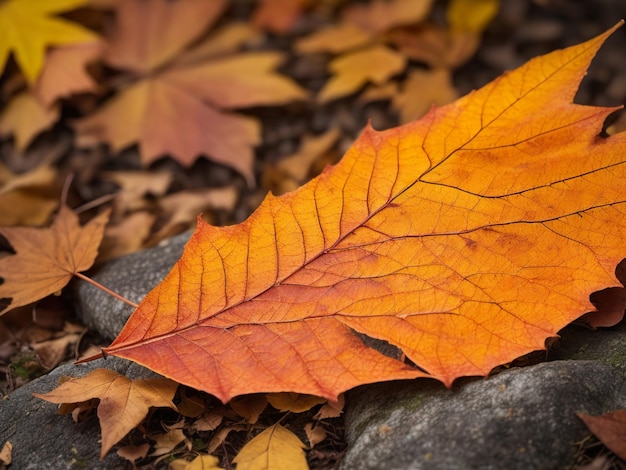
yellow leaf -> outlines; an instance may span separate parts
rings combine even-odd
[[[301,470],[308,469],[308,465],[303,450],[305,446],[296,435],[279,424],[275,424],[258,435],[245,445],[233,460],[237,465],[237,470]]]
[[[219,460],[217,457],[210,455],[199,455],[185,466],[183,470],[220,470],[224,467],[219,466]]]
[[[6,0],[0,3],[0,71],[4,68],[10,52],[13,51],[16,60],[28,81],[32,83],[37,77],[43,65],[45,53],[48,46],[89,42],[97,38],[96,34],[67,20],[51,15],[74,9],[88,4],[88,0]]]
[[[59,111],[57,106],[48,107],[44,106],[31,92],[25,91],[14,97],[9,104],[0,117],[0,135],[5,135],[14,134],[15,138],[15,144],[18,150],[24,151],[30,142],[41,132],[52,126],[59,116]]]
[[[454,30],[459,31],[470,32],[478,34],[483,31],[498,12],[499,4],[499,0],[451,0],[446,13],[448,25]]]
[[[357,91],[366,83],[370,82],[381,85],[394,75],[398,74],[404,69],[406,62],[406,57],[383,45],[376,45],[366,49],[342,56],[332,61],[329,66],[334,75],[319,93],[318,100],[323,103],[348,95]]]

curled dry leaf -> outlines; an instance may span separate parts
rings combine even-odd
[[[34,393],[34,396],[53,403],[60,404],[77,403],[96,398],[100,400],[97,412],[102,432],[102,446],[100,456],[101,460],[109,450],[113,446],[144,419],[150,407],[167,407],[177,410],[172,400],[179,384],[166,379],[143,379],[131,380],[113,371],[100,368],[93,371],[81,378],[71,378],[52,391],[44,394]]]
[[[105,211],[81,227],[77,215],[66,206],[62,205],[50,228],[18,227],[0,227],[0,234],[4,236],[17,254],[0,258],[0,271],[3,281],[0,285],[0,298],[12,298],[11,305],[0,311],[1,314],[13,308],[39,300],[62,289],[75,274],[86,270],[91,267],[97,255],[98,250],[109,215],[109,210]]]
[[[236,395],[259,392],[298,392],[334,399],[343,391],[364,383],[429,376],[450,386],[457,377],[488,374],[493,368],[539,348],[567,324],[592,308],[589,293],[619,284],[613,271],[625,254],[626,134],[599,137],[605,118],[617,109],[576,105],[571,102],[588,65],[610,31],[582,44],[539,57],[447,106],[431,110],[422,120],[379,133],[368,127],[341,160],[299,190],[278,197],[268,196],[249,220],[235,226],[215,227],[200,221],[180,259],[163,281],[145,297],[115,341],[105,351],[137,362],[186,385],[211,393],[225,402]],[[366,346],[353,331],[397,345],[420,370]]]

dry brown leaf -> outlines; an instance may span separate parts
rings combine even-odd
[[[309,442],[309,449],[314,447],[321,442],[326,438],[327,434],[325,430],[322,426],[318,425],[314,427],[314,423],[309,422],[304,426],[304,430],[306,435]]]
[[[36,352],[41,364],[46,370],[50,370],[57,366],[65,357],[69,347],[75,344],[79,341],[81,334],[77,333],[73,333],[71,334],[66,334],[58,338],[37,343],[32,345],[33,350]]]
[[[293,27],[304,11],[314,0],[259,0],[259,4],[253,14],[251,22],[255,27],[279,34],[283,34],[289,32]]]
[[[81,44],[69,45],[48,50],[45,64],[33,88],[34,93],[44,106],[50,107],[57,99],[67,97],[73,94],[96,91],[97,85],[93,79],[85,70],[86,66],[100,57],[105,47],[102,41]]]
[[[189,442],[182,429],[172,429],[165,433],[156,435],[150,435],[150,438],[155,441],[154,445],[154,449],[150,454],[150,456],[159,456],[167,454],[171,452],[183,442]]]
[[[230,402],[230,407],[240,416],[246,419],[247,423],[254,424],[257,422],[260,415],[266,407],[268,402],[266,395],[260,394],[250,394],[233,398]]]
[[[431,9],[432,0],[393,0],[389,1],[381,0],[373,0],[372,2],[364,4],[356,3],[348,6],[344,11],[342,16],[344,20],[359,26],[361,29],[375,33],[379,33],[387,31],[395,27],[421,22],[427,16]]]
[[[133,464],[138,460],[146,457],[148,453],[150,446],[147,442],[136,446],[132,445],[122,447],[117,450],[117,454],[121,457],[129,461]]]
[[[8,466],[11,464],[12,460],[12,451],[13,447],[10,441],[6,441],[3,445],[2,449],[0,449],[0,463],[4,465]]]
[[[404,56],[383,45],[375,45],[365,49],[344,55],[331,61],[329,67],[333,73],[333,77],[327,82],[318,95],[318,102],[323,103],[354,93],[369,82],[382,85],[390,78],[403,70],[406,64],[406,60]]]
[[[236,424],[227,426],[217,431],[212,438],[207,447],[207,451],[212,454],[226,439],[231,431],[237,432],[246,430],[246,426],[241,424]]]
[[[334,54],[338,54],[362,47],[366,45],[374,40],[374,36],[360,28],[350,23],[340,23],[340,24],[319,30],[304,38],[297,40],[294,47],[297,52],[302,53],[312,53],[325,52]]]
[[[138,251],[144,247],[144,242],[150,236],[154,222],[156,218],[154,214],[144,211],[135,212],[127,216],[120,222],[114,225],[108,225],[105,230],[103,239],[97,259],[98,263]]]
[[[273,194],[278,195],[294,190],[306,182],[311,171],[313,164],[321,157],[325,155],[329,152],[340,136],[340,131],[337,129],[332,129],[318,136],[310,135],[304,135],[301,146],[297,153],[283,158],[275,164],[269,164],[264,168],[263,179],[262,177],[264,187],[271,190]]]
[[[458,95],[452,84],[450,72],[448,69],[437,69],[433,70],[411,70],[402,85],[400,92],[393,97],[392,102],[395,109],[400,113],[400,123],[407,123],[422,117],[435,105],[440,106],[450,103],[456,99]]]
[[[105,58],[110,65],[132,71],[133,83],[109,100],[99,111],[75,124],[80,135],[91,135],[110,144],[117,151],[138,142],[143,163],[148,164],[159,158],[169,155],[185,166],[191,166],[197,158],[203,155],[240,172],[250,185],[254,185],[252,148],[260,143],[260,125],[257,119],[224,111],[237,108],[281,104],[306,98],[308,94],[291,80],[273,72],[285,55],[269,52],[250,53],[200,60],[212,48],[206,42],[200,45],[198,51],[190,50],[186,59],[184,49],[216,20],[226,3],[222,0],[211,2],[200,1],[176,2],[165,0],[129,0],[119,4],[117,15],[119,23],[111,48]],[[246,35],[237,33],[230,36],[218,35],[214,51],[239,43]]]
[[[336,401],[331,400],[327,400],[326,404],[322,406],[322,407],[314,417],[314,418],[318,420],[330,418],[335,418],[340,416],[343,411],[345,404],[345,398],[344,394],[340,394]]]
[[[428,24],[415,28],[408,28],[390,32],[388,38],[407,58],[425,63],[434,68],[456,68],[465,63],[469,58],[473,56],[479,44],[479,38],[476,34],[464,32],[457,32],[433,25]]]
[[[109,215],[109,211],[104,212],[81,227],[77,216],[67,206],[62,205],[50,228],[12,227],[0,227],[0,231],[17,253],[0,259],[0,270],[4,281],[0,286],[0,298],[13,298],[10,306],[0,311],[0,315],[10,308],[28,304],[60,290],[67,284],[74,274],[81,272],[91,267],[97,255],[98,249]]]
[[[201,416],[197,419],[192,422],[191,428],[195,431],[211,431],[217,428],[222,422],[224,418],[223,414],[218,413],[214,412],[208,412]]]
[[[105,369],[96,369],[80,379],[71,378],[52,391],[45,394],[36,393],[32,395],[50,402],[60,404],[77,403],[96,398],[100,399],[97,412],[102,431],[102,447],[100,456],[101,460],[110,449],[114,445],[143,420],[150,407],[168,407],[177,410],[172,400],[179,384],[166,379],[143,379],[131,380],[113,371]]]
[[[231,210],[235,205],[238,195],[237,190],[232,186],[220,188],[212,188],[196,191],[182,191],[163,197],[159,201],[159,205],[163,213],[167,220],[156,233],[152,235],[146,245],[152,245],[159,241],[184,231],[190,228],[194,225],[198,215],[212,209]]]
[[[358,101],[365,104],[377,101],[386,100],[390,100],[398,94],[398,82],[392,80],[382,85],[370,85],[358,96]]]
[[[173,175],[171,172],[159,171],[117,171],[115,172],[105,172],[102,178],[114,182],[120,187],[120,191],[116,193],[113,206],[113,217],[123,217],[126,213],[150,208],[144,196],[163,196],[168,189],[172,181]]]
[[[57,120],[59,116],[59,110],[57,106],[46,107],[35,96],[32,92],[26,91],[14,97],[10,102],[0,117],[0,136],[14,135],[16,148],[23,152],[35,136],[52,126]]]

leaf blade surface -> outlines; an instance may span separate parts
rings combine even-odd
[[[577,85],[608,32],[580,45],[540,57],[452,104],[432,111],[420,121],[382,132],[367,128],[340,162],[298,190],[277,198],[270,195],[246,222],[232,227],[212,227],[200,221],[183,255],[166,279],[145,298],[107,353],[134,360],[166,376],[213,394],[225,401],[241,393],[290,391],[335,399],[339,393],[363,383],[431,375],[449,386],[459,376],[488,374],[491,369],[544,346],[546,339],[592,307],[589,293],[617,283],[613,270],[626,251],[621,248],[626,229],[623,224],[626,137],[598,138],[604,118],[615,109],[572,105]],[[353,330],[395,345],[428,374],[383,355],[363,344]]]

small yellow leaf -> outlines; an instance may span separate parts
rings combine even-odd
[[[498,12],[499,4],[499,0],[452,0],[449,5],[446,14],[448,23],[452,30],[470,32],[478,34],[483,31]]]
[[[34,82],[42,68],[47,47],[53,45],[73,44],[93,41],[97,38],[95,34],[84,28],[69,21],[51,15],[77,8],[88,3],[88,0],[9,0],[0,2],[0,72],[4,67],[10,52],[14,53],[15,59],[29,82]]]
[[[308,469],[308,465],[303,450],[305,446],[296,435],[279,424],[275,424],[258,435],[245,445],[233,460],[237,465],[237,470],[301,470]]]
[[[393,76],[401,72],[405,68],[406,60],[404,56],[385,46],[377,45],[337,58],[330,63],[330,68],[334,75],[319,93],[318,100],[323,103],[348,95],[357,91],[364,85],[369,82],[381,85]]]

